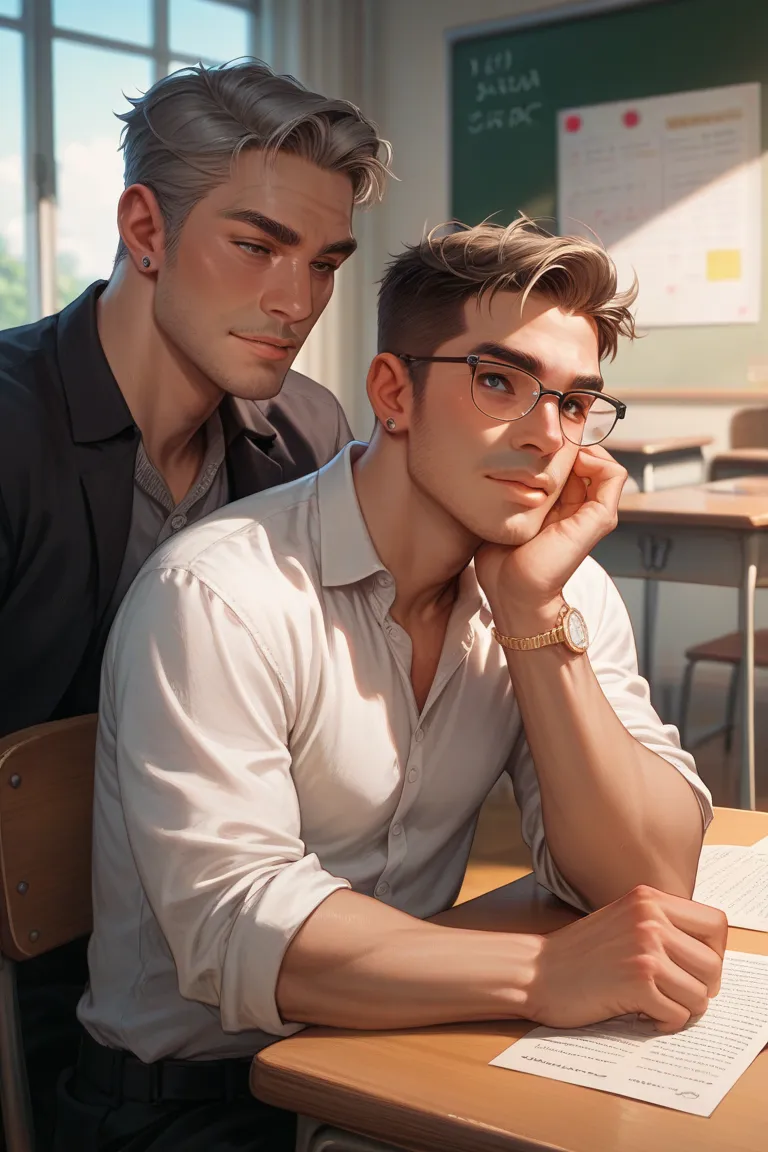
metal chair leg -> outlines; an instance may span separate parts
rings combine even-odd
[[[731,752],[739,690],[740,678],[743,665],[739,662],[733,666],[730,679],[726,705],[725,728],[725,751]]]
[[[695,668],[695,662],[688,661],[685,668],[682,681],[678,723],[678,728],[680,739],[681,747],[686,749],[688,717],[694,672]]]
[[[323,1126],[314,1133],[309,1142],[308,1152],[403,1152],[399,1149],[389,1144],[383,1144],[365,1137],[328,1126]]]
[[[22,1039],[14,963],[0,954],[0,1102],[2,1109],[2,1120],[7,1152],[34,1152],[34,1130]]]

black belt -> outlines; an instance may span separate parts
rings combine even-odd
[[[249,1079],[251,1060],[227,1059],[205,1061],[168,1059],[146,1064],[128,1051],[106,1048],[86,1033],[82,1040],[76,1068],[76,1077],[106,1096],[114,1108],[124,1101],[148,1103],[164,1101],[232,1101],[250,1096]]]

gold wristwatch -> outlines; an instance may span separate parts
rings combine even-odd
[[[500,645],[511,650],[526,651],[562,643],[573,653],[582,654],[587,650],[589,639],[586,623],[581,613],[576,609],[566,604],[561,610],[558,623],[554,628],[540,634],[528,637],[512,637],[501,634],[494,626],[492,630],[493,637]]]

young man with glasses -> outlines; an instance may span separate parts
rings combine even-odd
[[[110,637],[104,665],[95,793],[95,928],[90,952],[91,984],[79,1010],[89,1037],[64,1101],[79,1122],[61,1148],[212,1148],[212,1128],[228,1148],[260,1149],[253,1102],[179,1104],[156,1093],[190,1065],[223,1071],[245,1091],[253,1051],[310,1023],[372,1029],[521,1016],[550,1025],[574,1026],[628,1012],[645,1012],[663,1031],[681,1028],[718,990],[726,930],[723,914],[690,901],[710,800],[674,730],[659,723],[637,669],[630,624],[617,590],[588,554],[613,525],[625,473],[599,445],[624,409],[603,393],[599,364],[634,327],[608,256],[591,242],[548,236],[523,218],[507,229],[489,225],[426,239],[391,262],[380,292],[380,349],[367,378],[377,423],[370,445],[352,444],[316,475],[233,505],[154,554],[127,596]],[[549,935],[462,930],[462,909],[450,910],[461,886],[479,808],[503,772],[511,774],[538,880],[588,915]],[[112,1049],[116,1079],[97,1086],[88,1071]],[[290,1149],[293,1123],[287,1116],[263,1146]],[[103,1136],[82,1137],[89,1107]]]

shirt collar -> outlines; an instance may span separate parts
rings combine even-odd
[[[107,285],[107,281],[97,281],[86,289],[83,294],[59,313],[57,325],[57,340],[59,365],[70,416],[73,438],[76,443],[88,443],[108,440],[135,426],[133,418],[107,360],[98,334],[97,315],[98,299]],[[277,437],[277,432],[258,403],[225,395],[219,408],[224,439],[226,449],[239,434],[244,433],[256,442],[267,453]]]
[[[351,442],[329,463],[318,472],[318,501],[320,524],[320,567],[323,586],[329,587],[353,584],[381,572],[387,572],[374,547],[358,502],[352,470],[354,463],[368,446],[360,442]],[[492,619],[491,609],[476,576],[473,562],[461,574],[459,585],[459,598],[464,603],[468,619],[478,614],[481,622],[488,627]]]
[[[88,443],[111,439],[134,425],[133,419],[105,356],[98,333],[97,322],[97,300],[106,285],[106,281],[97,281],[84,291],[82,295],[60,313],[57,322],[57,344],[59,367],[70,416],[73,438],[76,443]]]
[[[477,579],[473,560],[461,574],[459,584],[459,599],[463,602],[466,615],[470,620],[477,616],[482,624],[487,627],[491,624],[493,616],[487,599]]]
[[[178,504],[191,508],[210,488],[215,476],[225,459],[225,442],[219,410],[215,410],[205,425],[206,445],[204,457],[198,476],[186,495]],[[141,439],[137,452],[134,479],[139,488],[169,511],[173,511],[177,505],[164,480],[148,457]]]
[[[320,525],[320,569],[323,586],[330,587],[353,584],[386,569],[377,555],[357,499],[352,471],[353,463],[367,447],[364,443],[353,441],[318,472],[318,502]]]
[[[243,432],[256,442],[267,453],[277,437],[277,432],[262,410],[260,403],[241,399],[228,395],[223,398],[220,405],[223,433],[227,448],[236,437]]]

